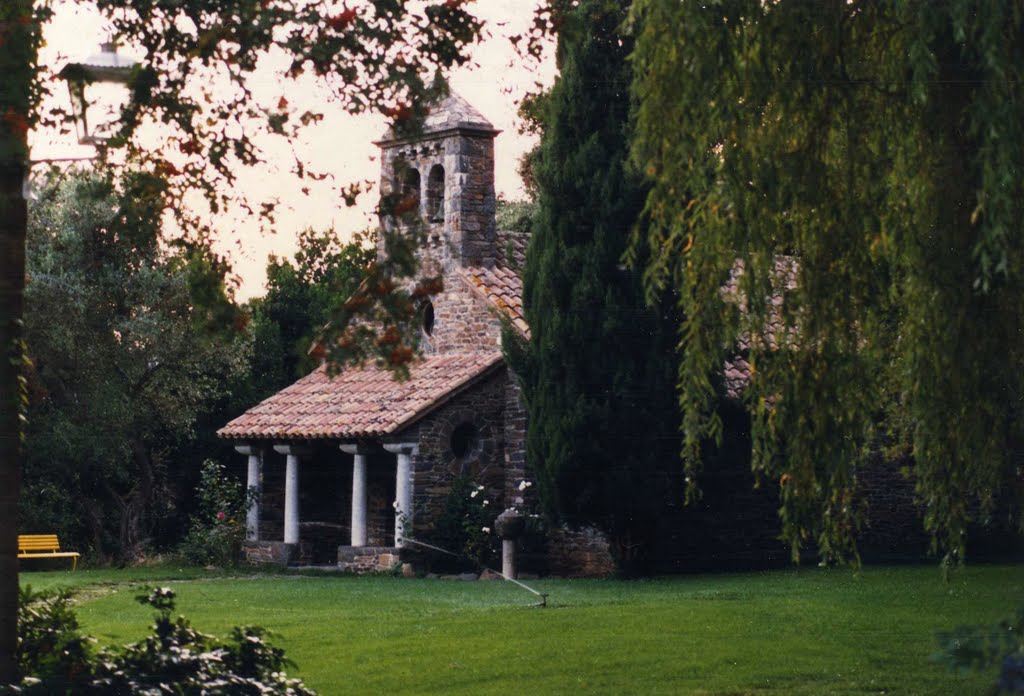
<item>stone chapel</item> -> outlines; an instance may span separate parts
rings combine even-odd
[[[386,570],[396,562],[406,526],[424,529],[441,508],[454,477],[466,474],[500,496],[494,506],[516,505],[524,470],[525,415],[516,381],[510,377],[501,352],[502,316],[528,336],[523,316],[520,271],[524,262],[526,238],[495,229],[494,140],[499,131],[461,97],[451,92],[426,117],[422,133],[403,139],[390,130],[381,138],[381,194],[407,190],[419,198],[421,216],[428,226],[428,241],[420,256],[424,269],[443,276],[444,290],[423,307],[422,359],[412,366],[410,379],[399,384],[389,372],[373,365],[347,369],[332,379],[323,366],[240,415],[217,432],[248,458],[248,486],[260,492],[247,520],[247,554],[251,560],[274,562],[334,563],[356,570]]]

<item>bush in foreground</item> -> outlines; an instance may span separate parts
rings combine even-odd
[[[953,671],[985,670],[999,665],[999,678],[989,693],[1024,693],[1024,607],[1019,607],[1014,617],[1004,619],[993,625],[961,626],[952,631],[938,634],[937,638],[941,649],[931,657],[934,661],[944,664]]]
[[[147,695],[178,694],[183,696],[215,694],[275,694],[293,696],[316,696],[300,680],[288,678],[284,670],[292,665],[282,650],[265,641],[266,631],[259,627],[236,627],[226,641],[196,631],[184,616],[173,617],[175,593],[167,588],[157,588],[137,597],[138,602],[154,607],[157,611],[151,634],[145,640],[116,649],[92,650],[93,639],[80,635],[76,617],[69,605],[70,593],[32,593],[30,589],[23,590],[19,619],[18,661],[23,678],[19,685],[7,687],[6,692],[22,694],[53,694],[60,693],[90,695],[139,694]]]

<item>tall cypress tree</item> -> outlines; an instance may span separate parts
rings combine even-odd
[[[670,494],[661,475],[676,466],[677,450],[673,369],[674,323],[644,301],[639,274],[621,263],[629,235],[641,212],[645,194],[640,178],[627,169],[631,71],[626,61],[631,42],[618,31],[630,3],[624,0],[585,0],[568,13],[559,30],[558,57],[560,75],[547,101],[543,137],[533,167],[538,189],[539,209],[525,267],[524,296],[532,337],[521,371],[530,424],[527,442],[528,459],[537,472],[541,497],[549,512],[571,524],[592,524],[607,533],[622,570],[641,570],[650,553],[661,501]]]

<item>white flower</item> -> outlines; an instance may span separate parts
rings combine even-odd
[[[475,498],[478,495],[479,491],[480,490],[474,490],[470,495],[471,498]]]
[[[482,485],[478,485],[477,488],[478,491],[482,491],[484,490],[484,486]]]
[[[491,530],[490,528],[485,526],[481,528],[482,532],[487,533],[485,534],[490,534]]]
[[[487,506],[489,503],[489,501],[485,499],[482,504],[484,505],[482,506]]]
[[[532,486],[532,483],[528,481],[524,480],[519,483],[518,488],[521,491],[525,491],[528,487]]]

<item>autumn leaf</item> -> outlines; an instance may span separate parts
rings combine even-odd
[[[327,18],[326,22],[331,29],[337,32],[343,31],[355,20],[357,13],[355,9],[345,8],[341,13]]]
[[[24,115],[10,107],[4,116],[4,121],[7,125],[9,130],[18,137],[22,137],[26,135],[29,129],[28,123]]]

